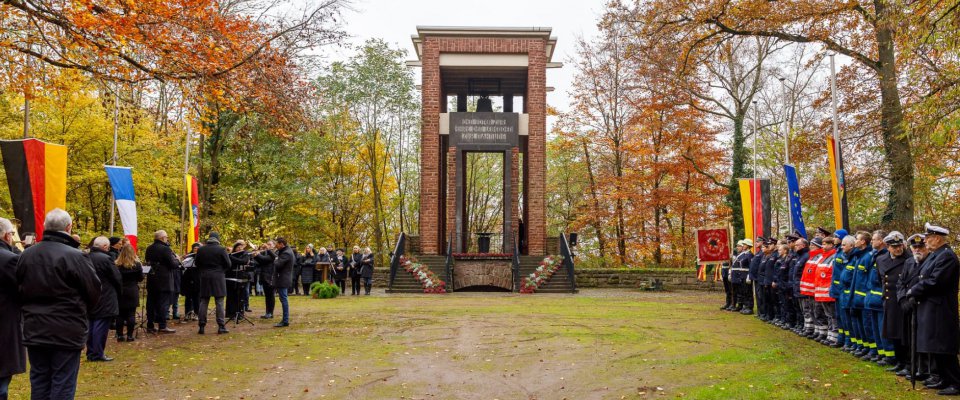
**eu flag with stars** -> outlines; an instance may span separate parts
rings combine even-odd
[[[791,165],[784,165],[784,169],[789,193],[789,205],[792,218],[792,228],[798,231],[806,238],[807,234],[803,220],[799,186],[798,179],[795,167]]]

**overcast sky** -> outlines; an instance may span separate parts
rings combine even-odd
[[[551,27],[553,36],[558,39],[553,61],[566,63],[563,69],[548,69],[547,85],[556,88],[547,98],[548,104],[562,110],[568,109],[568,94],[573,74],[573,67],[568,61],[574,54],[574,41],[577,36],[591,37],[596,33],[596,23],[604,5],[602,0],[573,1],[569,0],[485,0],[481,1],[439,0],[356,0],[353,11],[348,11],[345,16],[347,30],[353,44],[359,44],[370,38],[379,38],[407,50],[411,60],[416,58],[410,38],[418,25],[449,26],[484,26]],[[342,58],[351,55],[348,50],[334,50],[334,58]],[[420,69],[416,68],[415,73],[419,82]]]

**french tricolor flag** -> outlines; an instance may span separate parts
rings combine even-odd
[[[128,167],[105,166],[106,172],[110,182],[113,194],[119,213],[125,237],[128,238],[135,250],[137,247],[137,217],[136,204],[132,174],[132,168]]]

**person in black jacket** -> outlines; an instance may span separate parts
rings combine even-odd
[[[276,327],[284,327],[289,326],[289,314],[288,291],[293,284],[292,276],[294,265],[296,261],[296,255],[291,247],[289,247],[285,238],[280,237],[276,239],[278,254],[274,264],[275,269],[273,286],[277,289],[282,308],[283,316],[281,321],[274,325]]]
[[[200,243],[192,243],[191,250],[181,261],[183,272],[181,283],[181,293],[184,297],[184,321],[198,320],[199,309],[200,277],[199,270],[195,267],[194,263],[197,250],[201,247]]]
[[[314,280],[318,280],[320,279],[315,279],[316,267],[318,260],[319,262],[317,253],[315,253],[313,244],[308,244],[303,255],[299,260],[300,268],[300,277],[304,296],[310,294],[310,287]]]
[[[364,282],[365,294],[369,296],[371,294],[372,284],[372,280],[374,269],[374,256],[370,248],[366,246],[361,261],[360,275]]]
[[[198,318],[199,327],[198,334],[204,334],[204,330],[207,320],[207,313],[210,297],[215,297],[216,315],[216,321],[218,325],[218,334],[229,333],[225,326],[225,316],[224,299],[227,293],[225,279],[225,272],[231,268],[231,261],[225,247],[220,244],[219,233],[213,232],[202,247],[198,250],[195,259],[195,266],[199,269],[201,277],[200,296],[200,310]]]
[[[928,258],[923,264],[919,272],[919,280],[906,292],[907,298],[916,303],[917,324],[916,341],[916,351],[931,354],[941,381],[932,387],[940,390],[939,395],[960,395],[960,365],[956,356],[960,350],[960,310],[958,310],[958,284],[960,284],[960,260],[947,242],[947,237],[950,232],[945,228],[926,223],[926,246],[930,251]]]
[[[271,240],[261,246],[254,256],[254,261],[259,271],[261,285],[263,288],[265,303],[265,314],[260,317],[262,319],[272,319],[275,306],[275,293],[273,285],[275,268],[274,264],[276,257],[275,249],[276,243]]]
[[[170,301],[174,294],[174,272],[180,265],[178,258],[168,244],[168,234],[163,230],[159,230],[154,235],[154,242],[146,249],[145,260],[150,267],[147,279],[147,331],[151,333],[175,333],[175,330],[167,328],[167,312],[169,308]],[[155,324],[159,325],[159,330],[155,329]]]
[[[116,260],[119,255],[122,246],[126,241],[119,237],[113,236],[109,238],[109,246],[108,253],[113,260]]]
[[[345,282],[348,272],[348,261],[344,254],[344,250],[338,248],[332,259],[332,269],[331,274],[336,285],[340,287],[340,292],[345,294]]]
[[[81,350],[85,345],[89,326],[88,311],[94,309],[99,300],[101,284],[90,261],[78,248],[80,243],[71,237],[72,220],[68,213],[58,208],[46,214],[42,241],[24,250],[17,264],[17,276],[23,325],[23,344],[27,347],[30,369],[31,397],[38,399],[71,399],[75,397]]]
[[[913,234],[907,240],[913,255],[905,260],[897,285],[896,297],[903,314],[903,322],[900,335],[903,339],[903,344],[906,349],[912,349],[912,324],[913,316],[916,311],[916,303],[907,297],[907,291],[919,281],[919,272],[929,253],[925,244],[925,234]],[[931,375],[930,356],[921,352],[917,355],[918,360],[916,380],[933,379],[939,383],[939,378]],[[911,373],[909,363],[897,371],[896,375],[910,378]],[[905,356],[910,357],[909,352]]]
[[[296,247],[291,247],[295,257],[294,265],[292,270],[291,287],[288,294],[291,295],[300,295],[300,284],[299,284],[302,271],[302,267],[303,257],[298,254]]]
[[[236,280],[247,280],[246,268],[250,261],[251,256],[246,250],[247,243],[242,240],[238,240],[232,247],[229,255],[231,263],[231,268],[226,272],[226,277],[233,279],[226,282],[227,293],[226,300],[226,313],[231,319],[238,315],[238,313],[242,314],[248,308],[246,303],[243,300],[243,293],[246,292],[246,282],[241,283]]]
[[[360,246],[353,246],[353,252],[348,259],[348,273],[351,280],[352,290],[351,295],[360,295],[361,286],[361,277],[360,272],[361,262],[363,257],[360,251]]]
[[[904,347],[900,328],[903,324],[903,313],[899,305],[896,294],[898,282],[907,258],[912,258],[912,254],[906,249],[904,237],[899,231],[892,231],[883,239],[889,251],[878,256],[876,260],[877,272],[881,281],[883,289],[882,295],[883,303],[881,337],[893,345],[893,354],[887,354],[884,365],[893,367],[888,371],[897,371],[908,365],[909,359],[909,349]]]
[[[116,338],[118,342],[126,341],[130,342],[135,341],[135,330],[136,310],[139,306],[140,289],[139,284],[143,281],[144,277],[142,266],[137,257],[133,246],[129,243],[125,243],[121,249],[115,263],[120,275],[122,284],[118,302],[119,317],[116,322]],[[124,328],[126,328],[126,335],[124,338]]]
[[[22,333],[20,317],[20,307],[17,292],[16,268],[19,257],[14,250],[13,246],[15,229],[8,219],[0,218],[0,348],[5,349],[0,355],[0,399],[7,399],[9,385],[14,375],[26,372],[26,352],[22,342]]]
[[[86,356],[88,361],[110,361],[114,360],[104,354],[111,321],[115,320],[119,313],[118,296],[122,289],[121,275],[115,265],[114,259],[108,252],[110,248],[109,238],[103,236],[95,238],[88,256],[101,283],[101,288],[99,302],[89,313],[90,329],[87,339],[87,345]]]

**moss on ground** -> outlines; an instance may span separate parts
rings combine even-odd
[[[107,350],[117,360],[111,363],[82,363],[77,398],[139,399],[264,398],[300,398],[515,399],[605,398],[790,399],[912,399],[932,395],[931,391],[911,391],[909,383],[869,364],[745,316],[719,311],[721,294],[693,292],[659,293],[619,290],[587,290],[578,295],[520,295],[504,294],[406,295],[318,300],[292,297],[292,327],[278,330],[258,319],[255,326],[230,324],[231,334],[197,336],[194,324],[175,324],[178,334],[163,336],[149,336],[132,343],[109,342]],[[11,386],[12,399],[29,399],[28,377],[19,374]],[[254,309],[263,299],[254,298]]]

